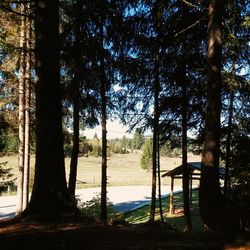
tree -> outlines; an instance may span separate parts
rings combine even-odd
[[[82,57],[81,48],[81,12],[83,8],[81,0],[77,0],[75,6],[76,19],[75,24],[75,51],[74,56],[76,68],[75,77],[73,80],[73,145],[71,153],[70,171],[69,180],[69,191],[71,196],[75,196],[76,183],[77,173],[78,155],[79,151],[79,125],[80,121],[79,117],[80,109],[80,94],[81,70],[82,70],[81,65],[81,55]]]
[[[25,124],[24,131],[24,165],[23,192],[23,205],[22,209],[24,210],[27,206],[29,201],[29,187],[30,165],[30,143],[31,121],[31,111],[30,113],[31,107],[31,75],[32,59],[31,61],[32,55],[31,49],[32,47],[32,22],[30,18],[26,17],[26,34],[25,38],[26,48],[26,60],[25,65],[26,63],[25,76],[25,98],[24,102],[25,106],[24,115]],[[26,12],[28,15],[32,13],[31,12],[30,3],[28,3],[26,7]]]
[[[187,90],[186,67],[185,63],[180,63],[180,75],[181,79],[183,82],[181,83],[182,87],[182,108],[181,106],[182,112],[182,161],[183,175],[182,180],[183,194],[184,214],[185,224],[184,231],[191,231],[192,229],[190,210],[189,191],[190,193],[189,186],[189,172],[187,164],[188,163],[187,158],[187,151],[188,147],[187,142],[188,116],[188,101]]]
[[[19,139],[18,162],[18,167],[19,171],[18,178],[17,193],[18,199],[16,213],[19,214],[23,209],[23,191],[24,169],[24,151],[25,129],[25,71],[26,55],[25,51],[26,45],[26,19],[24,16],[21,16],[20,39],[20,46],[21,50],[20,57],[20,67],[19,92],[19,108],[18,113],[19,135]],[[24,10],[24,4],[21,4],[21,14],[24,15],[25,11]]]
[[[19,86],[18,91],[19,101],[18,105],[19,109],[18,113],[19,117],[18,119],[19,127],[19,147],[18,158],[19,170],[17,192],[18,200],[16,213],[18,214],[26,208],[29,200],[29,179],[30,149],[30,117],[31,95],[31,41],[32,37],[31,22],[29,16],[31,13],[30,3],[20,3],[20,36],[19,77]]]
[[[156,191],[157,169],[159,165],[159,156],[158,158],[159,152],[159,104],[160,82],[160,74],[159,70],[160,66],[160,39],[161,14],[161,1],[157,1],[155,4],[154,17],[155,19],[156,33],[157,31],[154,48],[155,46],[155,55],[154,78],[153,84],[154,98],[154,107],[153,130],[153,141],[152,164],[152,182],[151,203],[150,216],[149,220],[154,222],[155,216]],[[158,170],[158,175],[159,173],[159,168]],[[160,196],[159,199],[161,199]]]
[[[152,157],[153,153],[152,155],[153,150],[152,139],[148,138],[145,141],[145,142],[142,148],[142,154],[140,162],[141,166],[143,169],[147,169],[147,171],[151,171],[150,170],[152,166]]]
[[[224,210],[222,197],[219,180],[219,163],[220,141],[220,124],[221,102],[221,61],[222,39],[222,24],[223,8],[224,4],[222,0],[210,0],[208,11],[209,20],[208,57],[208,71],[207,94],[206,119],[205,122],[205,137],[204,146],[202,154],[202,167],[199,193],[200,213],[204,224],[209,228],[215,228],[223,226],[223,214]]]
[[[13,175],[11,172],[12,170],[11,168],[7,168],[3,167],[8,163],[6,162],[0,162],[0,194],[4,191],[9,187],[14,185],[15,178],[14,180]]]
[[[5,8],[1,9],[0,22],[1,29],[0,30],[0,96],[0,105],[1,119],[0,132],[1,138],[0,149],[2,153],[12,152],[13,153],[18,153],[18,125],[18,92],[19,78],[17,72],[19,72],[19,52],[23,50],[19,50],[20,42],[20,20],[15,13],[4,11]],[[8,6],[11,4],[4,3],[4,5]]]
[[[101,114],[102,136],[102,158],[101,191],[101,212],[100,217],[102,221],[106,224],[107,222],[107,127],[106,129],[107,121],[107,99],[106,95],[107,87],[105,68],[104,53],[104,44],[105,46],[104,36],[105,14],[102,12],[99,13],[100,29],[100,71],[101,69],[100,76],[100,82],[101,110]],[[101,10],[105,9],[106,7],[106,1],[102,0],[101,5]]]
[[[140,128],[136,128],[132,143],[133,149],[137,150],[141,149],[142,146],[144,142],[143,130]]]
[[[76,211],[75,205],[72,201],[66,184],[63,147],[61,97],[59,54],[59,1],[40,0],[35,2],[35,34],[36,42],[35,46],[36,66],[36,70],[38,78],[36,85],[36,153],[35,174],[34,185],[30,202],[23,215],[49,221],[56,220],[69,215]]]

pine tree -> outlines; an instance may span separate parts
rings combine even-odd
[[[107,122],[107,100],[106,93],[107,89],[106,76],[105,70],[104,51],[104,36],[105,10],[104,13],[99,13],[100,17],[99,16],[100,24],[100,71],[101,69],[100,76],[100,82],[101,110],[101,114],[102,136],[102,152],[101,179],[102,177],[101,184],[101,214],[100,216],[102,221],[106,224],[107,222],[107,130],[106,126]],[[106,9],[106,2],[107,1],[103,0],[101,4],[101,10]]]
[[[30,202],[23,214],[24,216],[51,221],[61,219],[62,217],[71,215],[77,210],[70,197],[66,184],[64,160],[62,130],[62,117],[61,94],[59,56],[59,1],[40,0],[35,3],[35,31],[36,45],[35,49],[36,61],[36,68],[38,79],[36,86],[36,153],[35,174],[34,185]]]
[[[202,166],[199,195],[200,203],[200,212],[203,222],[207,227],[212,228],[221,227],[223,224],[223,210],[224,210],[219,180],[219,163],[220,141],[220,124],[221,102],[221,61],[222,39],[222,27],[223,5],[223,0],[210,0],[208,8],[209,22],[208,58],[208,71],[207,94],[206,121],[205,126],[205,138],[202,156]]]
[[[82,45],[81,38],[81,12],[83,9],[83,5],[81,0],[77,0],[75,7],[76,19],[75,24],[75,51],[74,56],[76,68],[75,77],[73,81],[73,145],[71,155],[70,169],[69,182],[68,187],[69,185],[69,191],[72,197],[75,195],[77,172],[78,157],[79,149],[79,130],[80,116],[79,118],[80,112],[80,93],[82,69],[82,64],[81,59],[82,61],[81,43]]]

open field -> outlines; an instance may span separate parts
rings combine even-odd
[[[127,185],[151,185],[151,173],[141,168],[140,164],[141,152],[125,154],[115,154],[111,156],[108,160],[108,181],[109,185],[114,186]],[[83,188],[96,187],[100,185],[101,181],[101,157],[80,157],[79,161],[77,177],[77,188]],[[181,158],[175,158],[161,157],[161,169],[164,171],[173,169],[181,163]],[[11,167],[15,176],[17,176],[17,155],[13,155],[9,156],[5,156],[0,158],[0,162],[8,162],[6,167]],[[68,178],[69,170],[70,158],[65,158],[66,171],[66,175]],[[190,155],[188,159],[190,161],[200,161],[200,156],[196,156]],[[162,181],[162,185],[170,185],[170,179],[165,177]],[[31,168],[34,169],[35,158],[33,154],[31,157]],[[181,181],[176,179],[176,185],[181,185]],[[35,173],[32,170],[31,173]]]

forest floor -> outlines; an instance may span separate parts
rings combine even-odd
[[[250,235],[245,233],[235,233],[227,231],[210,231],[199,233],[184,233],[172,230],[165,224],[158,223],[151,225],[146,224],[134,226],[124,225],[108,226],[104,226],[96,224],[88,225],[80,223],[54,224],[42,224],[22,222],[11,225],[5,225],[0,222],[0,249],[5,250],[84,250],[157,250],[169,249],[173,250],[184,249],[206,249],[241,250],[250,249]]]

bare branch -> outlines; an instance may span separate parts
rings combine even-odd
[[[183,2],[187,5],[194,8],[199,9],[199,6],[193,4],[185,0],[180,0]]]
[[[174,37],[176,37],[183,33],[192,28],[198,24],[204,19],[205,19],[206,15],[205,15],[199,19],[191,25],[184,29],[174,35]]]

